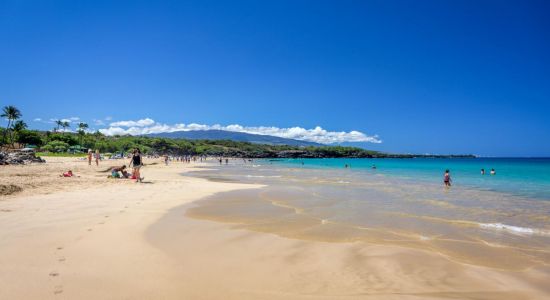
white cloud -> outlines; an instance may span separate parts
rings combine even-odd
[[[103,121],[103,120],[98,119],[94,119],[92,120],[94,125],[98,126],[102,126],[106,125]]]
[[[170,125],[158,123],[149,118],[136,121],[121,121],[111,123],[109,128],[99,129],[100,132],[106,135],[137,135],[181,131],[206,130],[221,130],[254,134],[275,136],[279,137],[327,144],[349,142],[359,142],[380,143],[382,142],[377,135],[370,136],[355,130],[347,132],[343,131],[328,131],[318,126],[312,129],[307,129],[300,127],[283,128],[262,126],[258,127],[251,127],[234,124],[224,126],[217,124],[213,125],[195,124],[197,123],[185,124],[182,123]]]
[[[156,123],[155,122],[155,121],[149,118],[145,118],[137,121],[122,121],[114,122],[109,125],[112,127],[143,127],[150,126]]]
[[[40,118],[36,118],[32,120],[35,122],[40,122],[43,120]]]
[[[65,118],[60,118],[62,119],[55,118],[51,118],[48,123],[54,123],[58,120],[62,121],[63,122],[73,123],[78,121],[81,119],[78,117],[69,117]]]

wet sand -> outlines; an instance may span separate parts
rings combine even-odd
[[[545,299],[550,292],[546,282],[550,274],[546,269],[531,269],[519,272],[500,270],[455,262],[435,252],[387,245],[376,245],[363,242],[333,243],[291,238],[244,229],[238,224],[230,225],[186,217],[186,211],[195,203],[174,209],[150,228],[147,233],[148,240],[176,261],[174,268],[182,280],[182,295],[211,286],[216,287],[207,294],[193,294],[199,298],[214,299],[221,297],[217,292],[223,290],[223,299],[519,299]]]

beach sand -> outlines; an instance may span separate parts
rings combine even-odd
[[[435,252],[361,242],[347,243],[333,243],[284,238],[276,235],[237,229],[232,225],[186,217],[186,211],[196,201],[219,192],[257,188],[261,186],[227,182],[216,182],[180,175],[186,171],[193,170],[194,164],[173,163],[167,167],[160,163],[144,167],[145,184],[137,184],[132,181],[107,179],[108,173],[96,172],[124,162],[102,162],[99,167],[88,166],[86,162],[72,158],[47,158],[47,164],[0,167],[0,185],[21,187],[22,191],[6,188],[14,193],[0,196],[0,299],[427,299],[546,299],[550,294],[548,270],[537,268],[519,271],[510,271],[465,264],[451,260]],[[57,175],[70,168],[80,178],[61,178]]]

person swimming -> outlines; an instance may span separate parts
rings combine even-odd
[[[374,164],[370,167],[373,169],[377,169],[376,165]]]
[[[490,172],[490,175],[496,175],[496,172],[494,168],[492,168]]]
[[[452,180],[450,175],[450,171],[448,169],[445,171],[444,178],[444,183],[446,187],[450,187],[451,185]]]
[[[485,170],[483,167],[481,170],[481,175],[485,175]]]

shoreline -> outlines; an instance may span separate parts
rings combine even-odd
[[[222,290],[225,299],[337,299],[425,299],[542,299],[550,293],[544,282],[550,274],[548,270],[535,268],[522,271],[501,270],[457,262],[438,252],[402,246],[373,244],[362,242],[330,242],[289,238],[272,233],[260,232],[243,228],[237,224],[221,223],[217,221],[187,217],[186,212],[197,203],[189,203],[173,209],[149,228],[147,232],[148,241],[176,261],[174,265],[179,277],[192,282],[190,289],[212,283]],[[186,290],[182,287],[182,293],[189,296],[199,296]],[[205,299],[221,298],[219,294]],[[229,274],[238,274],[237,279]],[[538,280],[538,285],[531,285]]]
[[[542,299],[550,294],[545,280],[550,276],[548,270],[535,268],[519,272],[497,270],[454,262],[434,252],[386,245],[374,245],[362,242],[332,243],[285,238],[273,234],[256,232],[217,222],[193,219],[185,215],[189,208],[208,198],[224,192],[257,189],[263,185],[211,181],[182,174],[208,165],[172,163],[167,167],[162,164],[145,167],[143,172],[149,184],[138,184],[128,181],[107,179],[99,176],[84,162],[58,159],[59,164],[14,167],[14,174],[32,173],[42,167],[52,171],[73,166],[82,177],[74,182],[49,176],[52,183],[46,189],[38,180],[35,187],[11,196],[0,198],[0,271],[0,298],[15,299],[182,299],[331,299],[335,298],[358,299],[509,299]],[[107,168],[104,162],[98,169]]]

